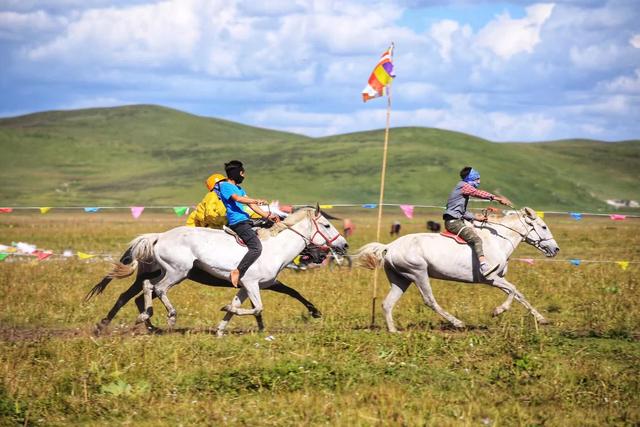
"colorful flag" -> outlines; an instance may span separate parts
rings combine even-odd
[[[626,270],[629,266],[629,261],[617,261],[616,263],[619,265],[622,270]]]
[[[366,102],[371,99],[383,96],[387,94],[387,86],[390,85],[394,77],[392,60],[394,45],[393,42],[390,47],[383,53],[380,60],[369,77],[368,83],[362,92],[363,102]]]
[[[572,212],[570,212],[570,215],[576,220],[581,220],[582,218],[582,213]]]
[[[544,219],[545,214],[544,211],[536,211],[537,216],[542,219]]]
[[[99,211],[101,209],[98,207],[85,207],[84,210],[84,212],[91,213],[95,213]]]
[[[39,209],[41,213],[41,214],[45,214],[51,210],[51,207],[40,207]]]
[[[375,209],[377,206],[377,204],[364,204],[363,203],[362,208],[372,209]]]
[[[188,211],[189,208],[187,207],[174,207],[173,209],[175,214],[180,217],[181,216],[185,215]]]
[[[624,220],[626,217],[626,215],[616,214],[611,214],[610,217],[610,219],[615,220]]]
[[[131,209],[131,213],[134,219],[136,219],[140,217],[145,208],[141,206],[133,206],[129,209]]]
[[[412,205],[399,205],[400,209],[402,210],[406,217],[410,219],[413,218],[414,208],[414,206]]]
[[[5,259],[10,255],[7,253],[0,253],[0,261],[4,261],[4,259]]]
[[[332,209],[333,207],[333,205],[328,204],[326,205],[319,205],[320,209]]]
[[[581,260],[579,259],[570,259],[569,261],[572,265],[579,266],[581,264]]]
[[[95,257],[97,255],[94,255],[78,251],[77,254],[77,256],[81,259],[87,259]]]
[[[13,208],[0,208],[0,213],[11,213],[13,210]]]
[[[521,261],[531,265],[534,265],[534,259],[530,258],[523,258],[519,260],[521,260]]]

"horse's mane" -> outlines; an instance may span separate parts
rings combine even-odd
[[[314,208],[303,208],[299,210],[288,216],[283,220],[269,228],[262,228],[258,230],[258,235],[261,240],[266,240],[269,238],[278,234],[289,227],[294,225],[304,219],[312,216],[315,210]]]

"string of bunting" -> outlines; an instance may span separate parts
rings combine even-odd
[[[133,218],[136,219],[140,217],[145,210],[172,210],[176,216],[180,217],[188,214],[192,206],[120,206],[96,207],[29,207],[0,207],[0,213],[8,214],[20,210],[39,210],[41,214],[45,214],[49,212],[53,209],[60,210],[82,210],[87,213],[96,213],[102,210],[116,210],[129,209]],[[593,216],[608,217],[612,220],[616,221],[620,221],[631,218],[640,218],[640,215],[628,214],[606,213],[596,213],[565,211],[535,211],[540,218],[545,218],[545,214],[562,215],[569,215],[577,221],[581,220],[584,216]],[[381,206],[392,207],[399,207],[401,211],[407,218],[412,219],[416,208],[444,209],[444,206],[430,205],[421,205],[399,204],[385,203]],[[365,203],[363,204],[326,204],[320,205],[320,208],[326,210],[343,207],[358,207],[366,209],[376,209],[379,204],[371,203]],[[291,205],[295,207],[308,206],[312,204]]]
[[[99,259],[112,261],[117,258],[117,255],[111,254],[95,254],[78,251],[77,252],[65,251],[62,253],[55,253],[51,251],[47,251],[37,250],[29,254],[15,251],[6,251],[0,248],[0,262],[5,261],[9,256],[14,257],[22,257],[26,260],[34,260],[41,261],[46,259],[49,260],[55,259],[62,260],[70,259],[76,257],[81,260]],[[545,259],[523,258],[512,258],[512,260],[522,262],[531,265],[541,262],[552,262],[567,263],[574,266],[578,266],[591,263],[598,264],[615,264],[625,272],[632,265],[640,264],[640,261],[634,261],[620,260],[616,261],[610,260],[594,260],[570,259]]]

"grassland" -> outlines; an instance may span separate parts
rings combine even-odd
[[[252,318],[233,318],[228,336],[218,340],[210,331],[222,317],[219,308],[230,301],[234,291],[213,289],[186,282],[171,290],[172,300],[179,311],[176,330],[153,336],[131,326],[137,312],[133,306],[123,308],[109,334],[95,338],[90,327],[103,316],[128,283],[114,282],[99,298],[84,306],[80,300],[110,267],[105,261],[47,260],[40,262],[0,262],[0,424],[7,425],[376,425],[593,425],[637,425],[640,421],[640,309],[640,276],[637,263],[625,271],[610,263],[587,263],[577,267],[565,262],[511,263],[508,277],[553,324],[537,328],[530,316],[517,304],[501,317],[491,318],[490,312],[505,296],[491,288],[434,281],[434,292],[441,305],[471,326],[465,331],[451,331],[436,314],[424,306],[414,286],[399,303],[394,316],[404,333],[394,336],[384,331],[379,309],[375,328],[369,329],[372,273],[365,270],[333,271],[323,268],[301,272],[285,271],[281,278],[313,301],[324,313],[323,319],[310,319],[298,302],[264,291],[266,333],[257,333]],[[59,252],[67,248],[94,253],[119,253],[135,234],[169,229],[182,221],[171,214],[145,214],[136,222],[127,214],[67,215],[54,212],[45,216],[22,214],[0,215],[1,241],[24,240]],[[590,260],[640,260],[639,223],[635,220],[617,222],[595,217],[576,222],[566,216],[547,216],[546,220],[562,249],[560,257]],[[375,239],[374,213],[361,210],[337,212],[352,218],[358,227],[350,242],[353,248]],[[437,219],[438,213],[419,210],[415,219],[403,221],[403,233],[423,231],[426,219]],[[532,247],[520,246],[514,256],[540,258]],[[163,327],[165,311],[156,303],[155,323]],[[396,211],[386,211],[385,224],[396,218]],[[379,286],[380,297],[386,292],[386,281]]]
[[[211,173],[222,169],[224,161],[234,158],[242,159],[248,167],[247,191],[251,194],[288,203],[373,203],[378,199],[383,131],[375,131],[316,138],[256,128],[221,120],[199,117],[157,106],[130,106],[115,108],[39,113],[11,119],[0,119],[0,180],[0,203],[4,206],[186,205],[198,202],[202,196],[204,179]],[[517,204],[534,206],[538,209],[606,211],[605,199],[640,200],[636,171],[640,169],[640,140],[612,143],[580,140],[528,144],[495,143],[465,134],[432,128],[393,128],[390,135],[385,202],[442,206],[456,180],[457,172],[463,165],[472,164],[483,172],[483,188],[505,194]]]

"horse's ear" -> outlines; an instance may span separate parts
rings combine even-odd
[[[526,216],[532,219],[535,219],[537,216],[536,212],[532,209],[528,207],[524,207],[523,210]]]
[[[315,215],[317,218],[320,214],[320,207],[318,202],[316,205],[315,211]]]

